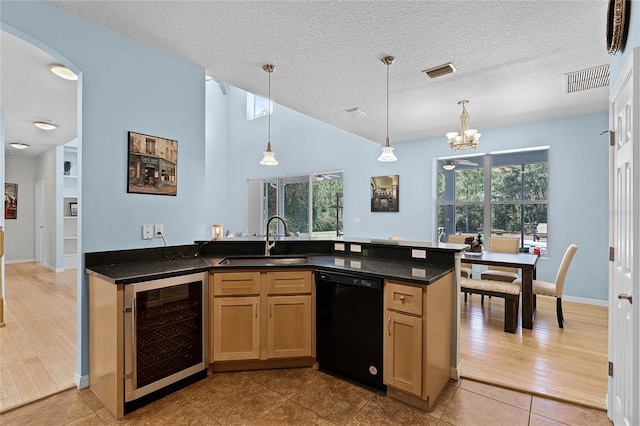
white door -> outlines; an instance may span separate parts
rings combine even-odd
[[[608,415],[616,425],[637,425],[639,420],[638,415],[638,362],[639,340],[638,336],[640,329],[637,305],[640,301],[638,289],[638,216],[633,212],[638,212],[640,187],[638,173],[638,122],[634,123],[638,114],[638,50],[636,47],[630,56],[619,78],[612,96],[610,107],[610,127],[615,133],[614,142],[611,147],[610,194],[610,243],[614,250],[613,260],[610,264],[609,289],[609,358],[613,368],[609,378],[608,393]]]
[[[35,256],[35,260],[40,262],[44,260],[44,181],[38,181],[35,185]]]

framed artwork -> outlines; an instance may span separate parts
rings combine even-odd
[[[138,193],[175,196],[177,192],[177,168],[178,142],[174,140],[128,131],[128,170],[127,193]]]
[[[379,176],[371,178],[371,212],[399,212],[399,175],[392,175],[388,176]]]
[[[70,216],[77,216],[78,214],[78,207],[76,202],[70,202],[69,204],[70,212]]]
[[[17,219],[18,195],[18,183],[5,183],[5,202],[4,215],[5,219]]]

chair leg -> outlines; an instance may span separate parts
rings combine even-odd
[[[464,292],[464,302],[467,302],[467,298],[468,294],[467,292]]]
[[[562,308],[562,302],[561,298],[557,298],[556,309],[557,307],[557,317],[559,328],[563,328],[563,320],[564,320]]]
[[[484,305],[484,297],[486,296],[482,295],[481,296],[481,305]]]

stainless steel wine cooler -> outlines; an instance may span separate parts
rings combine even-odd
[[[157,398],[206,376],[208,364],[207,356],[208,314],[208,289],[206,273],[199,273],[128,285],[125,286],[125,354],[124,361],[125,383],[125,414]]]

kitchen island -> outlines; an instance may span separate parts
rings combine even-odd
[[[384,377],[388,395],[425,410],[429,410],[449,378],[458,378],[458,317],[457,298],[460,254],[467,246],[461,245],[363,239],[325,240],[297,238],[279,239],[273,251],[272,261],[264,262],[264,239],[235,239],[200,242],[190,245],[138,250],[127,250],[86,254],[86,271],[89,275],[90,295],[94,288],[123,287],[196,274],[208,276],[205,292],[208,320],[205,325],[206,364],[210,372],[314,365],[316,352],[316,285],[313,272],[319,269],[382,279],[384,284]],[[117,418],[125,414],[117,384],[99,398],[115,401],[109,407]],[[120,309],[118,292],[112,292],[114,311]],[[90,381],[93,390],[94,370],[90,365]],[[94,336],[91,340],[99,344],[100,338]],[[274,261],[282,258],[286,264]]]

